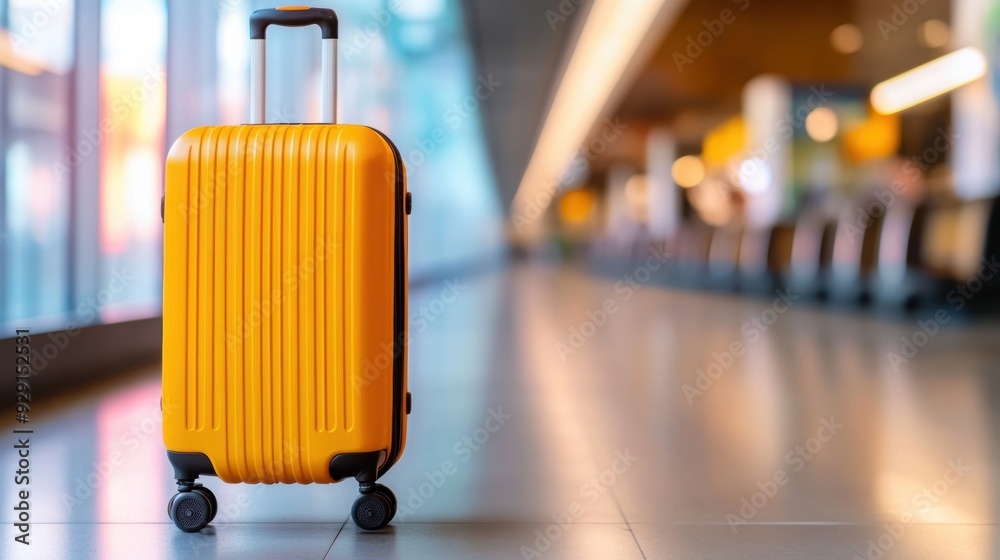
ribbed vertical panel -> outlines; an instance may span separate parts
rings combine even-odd
[[[349,142],[342,142],[342,153],[340,161],[344,162],[341,167],[344,171],[344,179],[341,184],[344,201],[340,208],[344,224],[340,239],[345,241],[342,269],[345,281],[342,292],[345,304],[342,315],[345,325],[357,323],[356,315],[360,312],[355,299],[347,296],[354,288],[353,284],[359,273],[356,267],[360,264],[359,243],[353,243],[353,232],[358,231],[359,211],[358,200],[361,194],[358,189],[352,187],[359,184],[357,175],[359,171],[356,165],[352,164],[355,160],[357,146]],[[345,371],[341,377],[343,386],[343,400],[345,407],[343,426],[345,430],[350,431],[354,429],[356,402],[358,392],[350,381],[349,371]],[[358,333],[343,329],[343,361],[344,365],[353,363],[355,350],[353,340]]]
[[[272,432],[270,428],[273,415],[274,403],[272,374],[275,362],[281,357],[274,351],[281,346],[276,346],[275,341],[280,341],[280,331],[275,320],[277,311],[274,306],[280,282],[275,282],[275,277],[280,269],[280,264],[276,262],[278,255],[271,248],[275,246],[276,226],[280,224],[275,190],[273,176],[278,165],[275,161],[277,130],[269,127],[265,143],[260,154],[262,183],[260,224],[262,225],[262,272],[263,301],[267,304],[261,311],[262,354],[260,379],[255,391],[261,402],[259,421],[255,427],[259,436],[257,477],[262,478],[261,473],[274,472],[272,449]]]
[[[345,389],[343,384],[345,377],[345,331],[344,302],[346,298],[345,276],[342,272],[338,274],[332,274],[327,278],[326,293],[330,312],[338,319],[328,322],[325,342],[328,349],[325,382],[329,392],[333,397],[329,404],[326,419],[326,430],[333,431],[345,425]],[[328,203],[324,209],[330,234],[329,238],[334,245],[330,257],[334,270],[343,271],[345,247],[349,240],[345,235],[344,205],[345,187],[342,166],[335,168],[328,168],[330,189],[324,194]],[[327,154],[334,150],[343,150],[337,130],[332,146],[324,146],[322,153]]]
[[[328,412],[330,400],[327,395],[327,384],[326,339],[327,332],[326,321],[322,312],[318,311],[313,316],[313,326],[315,334],[313,387],[314,405],[314,429],[320,433],[329,431]],[[316,188],[314,194],[314,203],[313,212],[316,236],[323,249],[324,261],[316,267],[316,281],[314,285],[314,301],[316,310],[327,310],[326,288],[327,284],[326,265],[325,259],[329,257],[328,253],[329,245],[327,238],[325,205],[327,198],[326,194],[327,174],[325,166],[317,166]],[[324,126],[319,134],[317,150],[318,155],[324,153],[328,142],[330,129]]]
[[[198,213],[199,227],[199,272],[197,289],[199,325],[199,367],[196,380],[197,396],[195,400],[197,404],[196,429],[205,430],[208,409],[209,383],[217,366],[215,338],[212,334],[215,326],[216,310],[222,308],[225,302],[216,299],[219,266],[217,262],[216,248],[222,240],[217,239],[219,219],[223,219],[224,205],[220,206],[215,200],[210,200],[214,193],[203,186],[207,184],[211,188],[217,182],[215,165],[219,143],[219,137],[222,129],[211,129],[202,147],[201,174],[199,188],[199,202],[206,199],[209,203]]]
[[[198,370],[198,337],[189,335],[181,337],[184,342],[184,380],[182,405],[184,413],[184,428],[189,431],[194,430],[196,425],[197,403],[193,398],[195,394],[194,385],[199,380],[195,374]],[[180,215],[185,222],[182,230],[185,235],[184,242],[184,264],[187,269],[185,277],[198,275],[198,222],[191,224],[191,211],[187,210]],[[186,169],[185,178],[187,182],[184,187],[188,208],[193,208],[191,201],[195,200],[199,193],[195,187],[198,183],[198,173],[201,168],[198,164],[198,146],[192,145],[187,148],[187,160],[189,164]],[[185,312],[184,328],[186,333],[198,333],[198,285],[187,285],[184,302]]]
[[[353,393],[348,386],[346,371],[346,365],[349,361],[349,350],[347,324],[351,324],[351,316],[350,299],[347,295],[349,290],[351,258],[349,230],[349,199],[350,195],[347,159],[349,146],[348,142],[340,142],[338,137],[337,149],[341,151],[338,158],[346,164],[339,166],[338,180],[333,191],[338,201],[334,204],[337,218],[337,239],[342,241],[339,256],[338,270],[342,271],[338,278],[336,293],[340,300],[335,312],[344,319],[335,335],[338,360],[336,378],[339,382],[338,404],[341,410],[340,425],[348,430],[352,406],[351,400]]]
[[[297,389],[297,382],[302,373],[298,363],[300,336],[310,336],[310,333],[300,333],[298,319],[302,280],[301,271],[302,262],[300,234],[301,220],[300,195],[305,187],[300,181],[301,161],[301,127],[291,127],[282,155],[285,171],[283,183],[286,203],[285,212],[286,222],[283,228],[283,256],[284,268],[283,289],[287,294],[283,307],[284,342],[282,347],[284,359],[281,378],[283,383],[283,408],[282,423],[283,431],[279,432],[281,444],[280,478],[295,476],[297,470],[295,466],[299,442],[297,417],[301,396]]]
[[[287,298],[282,271],[287,268],[285,242],[287,238],[286,227],[287,220],[286,216],[287,204],[285,197],[288,189],[281,188],[284,176],[284,145],[287,128],[282,127],[278,131],[271,153],[272,172],[269,176],[272,182],[271,188],[274,205],[271,216],[273,237],[271,247],[273,261],[271,270],[272,286],[275,295],[272,316],[272,364],[268,372],[269,390],[271,394],[270,421],[264,420],[264,431],[269,434],[269,469],[264,473],[264,477],[280,477],[282,450],[281,432],[283,408],[282,371],[284,364],[285,327],[283,323],[285,298]]]
[[[183,406],[186,431],[191,431],[197,429],[197,409],[196,390],[198,365],[198,341],[199,343],[197,285],[192,285],[191,279],[199,277],[199,226],[196,213],[192,220],[192,209],[197,208],[198,191],[196,186],[200,183],[200,144],[190,146],[187,152],[187,177],[188,181],[185,188],[189,209],[181,216],[185,223],[183,229],[186,236],[184,246],[186,265],[189,273],[183,277],[186,283],[184,288],[186,311],[185,331],[189,335],[184,337],[186,349],[185,369],[183,393]]]
[[[239,311],[238,302],[241,296],[242,239],[239,220],[234,217],[234,209],[242,192],[243,188],[228,188],[229,185],[238,185],[239,178],[230,168],[231,147],[235,142],[229,141],[234,130],[227,127],[220,130],[215,152],[214,167],[211,179],[214,188],[209,195],[217,200],[215,205],[216,213],[214,243],[215,280],[212,284],[212,299],[214,303],[212,337],[214,368],[208,374],[210,402],[207,407],[210,414],[209,424],[213,430],[220,430],[223,420],[222,411],[230,389],[227,385],[227,379],[230,373],[240,371],[241,364],[237,353],[227,351],[226,337]],[[234,380],[233,389],[239,382]]]
[[[260,449],[256,437],[259,432],[252,422],[247,422],[248,411],[259,410],[259,397],[254,389],[259,386],[262,334],[260,304],[263,300],[261,289],[262,253],[260,221],[256,225],[246,217],[261,216],[262,202],[259,153],[261,148],[261,130],[243,128],[240,132],[240,140],[235,148],[237,162],[235,168],[242,178],[238,183],[244,186],[244,196],[238,221],[242,226],[245,243],[242,257],[244,291],[237,323],[228,333],[247,338],[241,348],[236,348],[237,353],[242,349],[243,367],[239,377],[239,386],[232,389],[240,396],[233,401],[233,408],[229,415],[229,421],[232,427],[230,456],[234,457],[241,478],[254,477],[256,459]]]

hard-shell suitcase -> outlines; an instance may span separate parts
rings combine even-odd
[[[211,492],[195,481],[201,475],[214,475],[229,483],[329,483],[355,476],[362,489],[351,515],[362,529],[381,529],[394,515],[397,502],[391,491],[376,482],[403,453],[410,402],[406,387],[407,219],[410,204],[402,158],[387,136],[371,128],[335,123],[337,16],[332,10],[294,7],[255,11],[251,18],[251,124],[201,127],[184,133],[168,151],[164,200],[163,390],[164,440],[180,491],[167,505],[171,519],[185,532],[199,531],[213,519],[219,506]],[[270,25],[319,25],[323,35],[322,124],[264,124],[265,29]]]

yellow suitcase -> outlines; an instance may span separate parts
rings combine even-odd
[[[411,207],[403,163],[398,150],[384,134],[365,126],[335,124],[337,15],[330,9],[292,8],[257,10],[251,17],[251,125],[199,127],[182,135],[168,152],[164,201],[163,387],[164,441],[180,489],[167,506],[171,518],[180,529],[195,533],[210,523],[219,507],[211,491],[196,482],[199,475],[214,475],[229,483],[330,483],[354,476],[362,489],[351,516],[364,529],[381,529],[395,514],[396,500],[389,489],[376,482],[402,454],[411,399],[407,389],[407,216]],[[323,38],[323,124],[264,125],[264,40],[268,24],[293,26],[320,25]]]

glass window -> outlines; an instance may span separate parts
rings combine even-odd
[[[117,320],[158,314],[161,290],[162,225],[158,213],[166,148],[187,128],[200,125],[245,123],[248,114],[249,50],[247,19],[253,9],[274,6],[268,0],[221,0],[210,2],[151,0],[0,0],[0,322],[34,327]],[[395,140],[407,165],[415,212],[410,224],[411,273],[417,276],[500,252],[502,215],[479,119],[479,108],[499,85],[476,76],[458,0],[361,0],[341,5],[339,121],[374,126]],[[310,122],[318,119],[319,31],[273,27],[268,33],[268,120],[272,122]]]
[[[158,305],[161,291],[161,221],[159,215],[159,202],[162,191],[166,103],[166,7],[163,0],[102,0],[101,7],[100,115],[98,141],[100,149],[100,245],[102,258],[99,285],[108,296],[103,311],[110,319],[119,311]]]
[[[4,24],[0,41],[0,86],[3,103],[0,107],[0,170],[0,211],[3,229],[0,235],[0,257],[4,274],[0,321],[64,314],[70,307],[69,234],[69,204],[73,161],[69,149],[68,109],[71,97],[70,72],[73,66],[74,1],[13,0],[0,4],[0,15]]]

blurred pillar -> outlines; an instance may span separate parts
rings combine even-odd
[[[961,198],[970,199],[990,196],[1000,191],[1000,113],[997,96],[993,86],[997,79],[997,44],[1000,38],[995,17],[999,6],[997,0],[952,0],[952,35],[955,49],[970,46],[976,47],[986,54],[989,61],[989,74],[987,80],[980,80],[955,91],[952,106],[954,143],[951,156],[956,195]]]
[[[678,188],[672,177],[672,166],[677,156],[676,141],[672,134],[666,128],[654,128],[650,133],[647,140],[647,162],[649,217],[648,225],[651,235],[655,238],[664,240],[673,238],[678,230],[680,219],[680,202]]]
[[[73,169],[71,199],[72,224],[71,229],[71,257],[73,310],[80,303],[99,292],[98,265],[101,261],[99,233],[100,229],[100,159],[96,154],[91,157],[83,157]],[[76,65],[72,76],[73,100],[70,146],[77,146],[84,131],[95,131],[100,129],[100,8],[100,0],[76,0],[75,31]]]
[[[622,244],[627,243],[633,239],[636,232],[635,222],[629,217],[625,190],[627,183],[636,173],[631,166],[624,164],[615,164],[609,169],[607,179],[607,230],[609,238]]]
[[[784,193],[791,176],[791,135],[787,127],[789,116],[792,112],[792,89],[786,80],[776,76],[760,76],[751,80],[744,88],[742,98],[743,117],[746,124],[747,158],[739,167],[739,178],[747,194],[746,203],[746,221],[751,228],[762,228],[775,224],[780,216]]]

